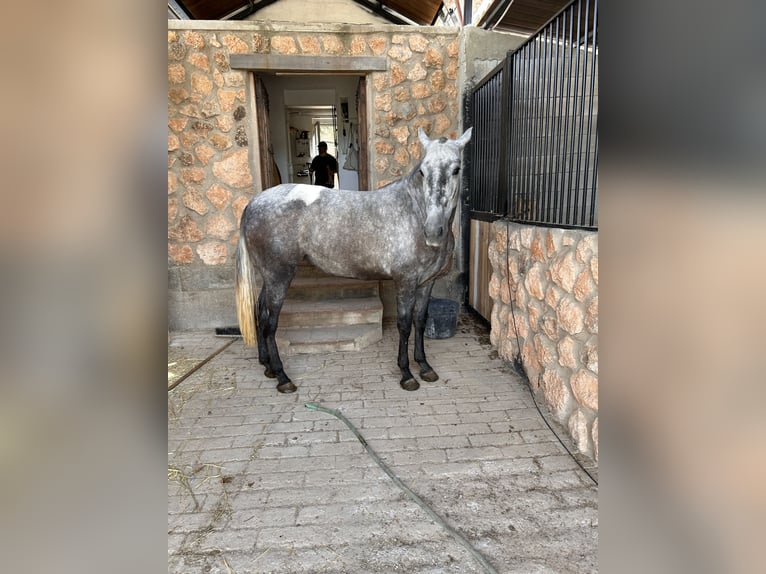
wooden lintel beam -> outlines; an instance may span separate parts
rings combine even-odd
[[[330,73],[387,71],[387,59],[383,57],[361,56],[307,56],[272,54],[230,54],[230,68],[275,72]]]

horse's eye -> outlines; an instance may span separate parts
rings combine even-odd
[[[424,173],[423,173],[422,169],[419,169],[418,171],[421,177],[424,177]]]
[[[452,175],[457,175],[460,171],[460,167],[456,167],[452,172]]]

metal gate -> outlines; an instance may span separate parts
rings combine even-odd
[[[468,123],[474,127],[474,136],[470,146],[468,168],[469,205],[472,219],[489,220],[504,218],[520,222],[556,226],[596,229],[598,225],[597,189],[598,175],[598,83],[597,78],[598,56],[597,31],[598,0],[573,0],[534,35],[513,52],[472,90],[468,104]]]

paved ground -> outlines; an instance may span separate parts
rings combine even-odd
[[[501,573],[588,573],[597,571],[598,520],[596,487],[558,443],[538,413],[524,384],[492,351],[486,327],[462,314],[456,335],[449,339],[425,341],[430,362],[442,378],[414,392],[401,391],[395,359],[396,331],[394,324],[385,324],[383,341],[363,351],[290,357],[285,360],[286,370],[300,390],[292,395],[279,395],[257,361],[256,352],[237,341],[168,393],[168,571],[175,573],[341,573],[483,573],[480,564],[392,482],[339,419],[305,408],[306,401],[341,410],[392,470],[469,541]],[[175,378],[229,341],[206,332],[173,333],[169,347],[169,377]]]

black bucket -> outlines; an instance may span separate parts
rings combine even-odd
[[[433,339],[440,339],[452,337],[456,331],[459,308],[459,303],[455,301],[444,299],[432,298],[429,302],[424,333],[425,337]]]

